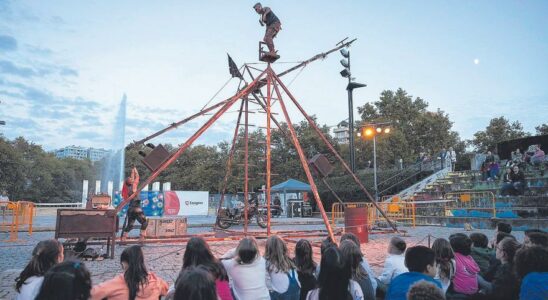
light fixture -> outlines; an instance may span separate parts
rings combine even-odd
[[[340,73],[342,77],[350,77],[351,74],[350,73],[349,69],[345,68],[346,69],[343,69]]]
[[[375,133],[373,128],[368,127],[364,129],[364,136],[369,137],[373,136]]]
[[[382,132],[382,128],[381,127],[377,127],[376,130],[377,133],[381,133]]]
[[[344,48],[340,50],[341,55],[346,58],[348,58],[350,53],[346,48]]]
[[[388,127],[384,129],[384,133],[387,134],[391,132],[391,129]]]
[[[349,68],[349,63],[347,59],[341,59],[340,61],[341,65],[345,67],[345,68]]]

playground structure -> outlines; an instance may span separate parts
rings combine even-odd
[[[328,236],[335,242],[334,233],[318,192],[313,176],[309,167],[309,162],[302,149],[287,108],[288,103],[292,103],[303,116],[332,154],[342,165],[346,172],[348,172],[369,201],[372,209],[382,217],[395,232],[399,231],[381,207],[363,185],[347,164],[331,144],[312,118],[306,112],[279,77],[299,69],[314,61],[325,57],[331,53],[351,45],[355,40],[342,43],[327,52],[321,53],[283,72],[276,74],[268,61],[265,69],[259,69],[246,63],[242,68],[250,79],[246,80],[242,73],[238,74],[240,79],[240,83],[237,93],[231,97],[203,109],[199,112],[167,127],[128,146],[144,145],[150,140],[162,134],[198,117],[214,111],[213,115],[191,136],[155,168],[151,170],[151,175],[141,183],[136,192],[132,194],[116,207],[119,212],[127,203],[136,197],[143,188],[149,184],[163,171],[167,168],[230,108],[240,101],[236,125],[227,163],[227,171],[223,181],[222,193],[217,212],[221,209],[231,172],[238,135],[242,124],[244,133],[244,224],[243,235],[248,235],[248,225],[249,193],[248,134],[250,105],[258,105],[266,115],[266,124],[265,159],[266,163],[265,182],[267,222],[267,236],[271,235],[271,213],[270,209],[271,199],[271,160],[270,156],[272,122],[292,143],[297,152],[301,164],[311,188],[313,196],[325,225]],[[274,103],[278,103],[289,131],[284,130],[272,111]],[[282,91],[291,101],[286,102],[282,96]],[[232,230],[232,234],[239,234]],[[253,74],[253,70],[259,74]],[[241,125],[242,116],[244,120]],[[244,85],[240,88],[243,81]]]

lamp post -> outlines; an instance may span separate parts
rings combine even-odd
[[[356,78],[352,78],[350,68],[350,52],[344,48],[339,51],[344,58],[339,61],[344,68],[340,73],[342,77],[348,78],[347,92],[348,94],[349,124],[349,142],[350,162],[350,166],[353,173],[355,173],[355,160],[354,137],[354,130],[353,107],[353,90],[357,88],[365,87],[367,85],[351,81]]]
[[[383,123],[373,123],[367,124],[363,126],[359,135],[364,139],[368,139],[373,138],[373,160],[374,176],[374,180],[375,200],[377,201],[379,197],[378,193],[377,178],[377,170],[376,147],[376,136],[380,134],[389,134],[391,131],[388,121]]]

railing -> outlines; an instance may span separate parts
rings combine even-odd
[[[479,191],[475,192],[454,192],[446,193],[444,197],[447,200],[453,200],[445,205],[445,216],[454,216],[454,212],[461,210],[470,211],[470,210],[477,211],[487,211],[491,213],[492,217],[496,217],[496,199],[494,193],[487,191]],[[486,217],[486,215],[482,217]]]
[[[415,208],[414,203],[403,201],[395,201],[393,202],[389,202],[377,203],[378,206],[391,221],[400,222],[408,222],[414,227],[416,223],[415,222],[416,215],[415,214]],[[337,202],[332,204],[332,223],[335,227],[338,220],[344,219],[344,210],[347,208],[368,207],[368,226],[370,227],[378,222],[382,222],[384,218],[382,215],[372,203],[360,202],[348,202],[342,204]]]
[[[63,203],[34,203],[34,206],[37,208],[47,208],[51,207],[60,208],[73,208],[82,207],[82,203],[81,202],[71,203],[65,203],[61,202]]]
[[[11,201],[0,201],[0,209],[2,213],[2,221],[1,226],[2,230],[9,231],[9,239],[6,241],[12,242],[17,241],[18,237],[19,228],[24,225],[28,226],[29,235],[32,235],[32,230],[34,210],[34,203],[26,201],[19,201],[15,202]]]

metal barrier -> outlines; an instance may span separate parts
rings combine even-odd
[[[0,209],[2,213],[2,220],[1,227],[3,231],[9,231],[9,237],[8,242],[12,242],[17,241],[18,237],[18,233],[21,226],[28,226],[29,235],[32,235],[32,231],[34,211],[34,203],[26,201],[19,201],[15,202],[11,201],[0,201]]]
[[[415,203],[410,202],[395,200],[399,197],[394,197],[395,201],[391,202],[378,202],[377,204],[389,219],[396,222],[408,222],[415,228]],[[344,209],[347,208],[368,207],[368,226],[370,227],[379,221],[383,220],[382,215],[372,203],[360,202],[347,202],[343,204],[337,202],[332,204],[332,225],[336,227],[337,220],[344,219]]]
[[[476,192],[452,192],[445,194],[444,198],[447,200],[453,200],[446,203],[444,208],[445,212],[445,216],[453,216],[455,210],[463,210],[468,211],[472,210],[477,211],[487,211],[492,213],[491,217],[496,217],[496,199],[494,193],[490,191],[480,191]],[[486,214],[485,217],[489,217]]]

